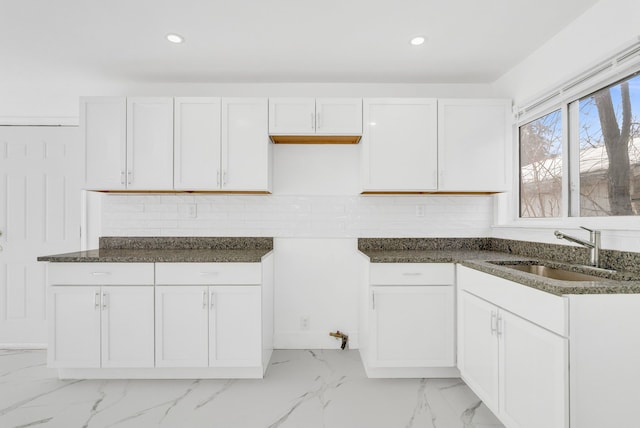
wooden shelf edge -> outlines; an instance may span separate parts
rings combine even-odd
[[[315,135],[305,135],[301,136],[285,135],[271,135],[270,137],[274,144],[358,144],[361,138],[359,135],[350,135],[346,136],[330,135],[325,136]]]

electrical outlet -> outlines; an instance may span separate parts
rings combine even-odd
[[[310,326],[310,320],[309,316],[302,316],[300,319],[300,329],[303,330],[309,330]]]
[[[187,206],[186,213],[186,217],[189,218],[196,218],[197,216],[197,205],[195,204],[190,204],[188,205]]]
[[[416,205],[416,217],[424,217],[425,215],[425,205]]]

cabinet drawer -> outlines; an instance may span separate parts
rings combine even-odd
[[[568,298],[555,295],[502,278],[459,265],[458,272],[458,289],[466,291],[516,315],[565,337],[568,336]]]
[[[199,285],[222,284],[226,285],[241,284],[261,284],[261,263],[156,263],[156,284],[161,285],[176,285],[180,284]]]
[[[47,268],[48,276],[47,283],[50,285],[154,285],[154,274],[153,263],[49,263]]]
[[[370,266],[370,285],[453,285],[455,277],[454,272],[454,264],[448,263],[372,263]]]

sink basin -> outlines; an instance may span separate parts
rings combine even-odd
[[[602,277],[565,270],[564,269],[552,268],[547,266],[534,264],[535,265],[515,264],[499,264],[502,266],[524,272],[533,274],[552,279],[567,281],[599,281],[603,279]]]

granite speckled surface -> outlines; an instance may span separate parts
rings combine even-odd
[[[640,275],[637,264],[640,254],[608,250],[601,250],[603,261],[602,266],[615,272],[595,271],[586,264],[589,258],[588,250],[578,247],[530,242],[487,238],[362,238],[358,240],[358,249],[370,258],[371,263],[456,263],[556,295],[581,294],[607,294],[640,293]],[[500,263],[536,264],[540,263],[547,266],[595,275],[602,278],[596,281],[568,281],[552,279],[512,269]]]
[[[38,261],[59,262],[110,262],[117,263],[138,262],[142,263],[167,262],[180,263],[184,262],[201,263],[221,262],[230,263],[249,263],[260,262],[262,258],[273,249],[273,238],[249,238],[189,237],[164,237],[160,238],[134,237],[130,238],[109,237],[100,239],[99,249],[38,257]]]

